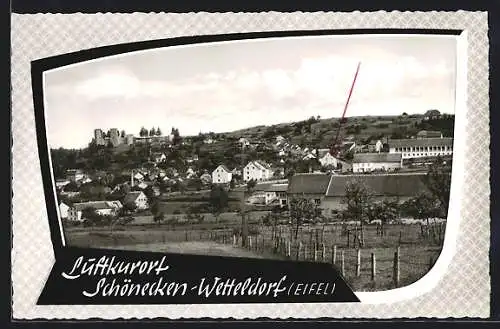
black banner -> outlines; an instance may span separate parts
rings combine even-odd
[[[63,248],[52,270],[45,287],[38,301],[38,305],[113,304],[189,304],[240,303],[293,303],[316,302],[360,302],[335,267],[326,263],[320,263],[190,255],[77,248]]]

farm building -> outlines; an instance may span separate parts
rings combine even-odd
[[[82,218],[83,211],[87,208],[91,208],[95,210],[98,214],[102,216],[111,215],[116,215],[117,213],[122,207],[121,203],[118,201],[91,201],[87,202],[81,203],[76,203],[71,207],[69,208],[68,215],[68,219],[72,221],[81,221],[86,218]]]
[[[310,200],[313,200],[315,204],[320,205],[323,200],[330,181],[331,176],[323,173],[301,173],[295,175],[290,178],[290,180],[287,191],[289,201],[295,198],[306,198]]]
[[[322,209],[324,215],[329,215],[336,211],[340,210],[344,207],[343,200],[345,196],[345,188],[348,183],[356,181],[365,185],[372,194],[376,201],[388,199],[395,199],[402,202],[414,197],[427,190],[423,180],[426,175],[425,173],[393,173],[395,174],[364,175],[366,174],[338,175],[312,174],[299,174],[292,176],[288,189],[288,199],[299,198],[305,198],[311,200]]]
[[[397,174],[363,175],[338,175],[332,176],[321,204],[324,214],[330,214],[332,210],[336,211],[341,209],[345,206],[342,202],[345,196],[346,185],[350,182],[358,182],[364,185],[370,192],[376,201],[382,201],[386,199],[390,199],[397,200],[401,203],[422,193],[428,191],[423,180],[427,173],[409,173],[401,174]]]
[[[385,171],[389,171],[401,168],[402,166],[402,155],[399,153],[389,154],[391,153],[354,153],[352,168],[354,173],[358,173],[378,171],[378,170]]]
[[[389,141],[389,153],[393,154],[398,153],[402,154],[402,159],[412,158],[416,158],[449,155],[453,154],[453,138],[422,138],[420,139],[396,139]]]

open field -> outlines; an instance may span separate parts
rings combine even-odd
[[[244,247],[240,235],[240,218],[233,213],[231,218],[225,223],[205,222],[201,223],[161,224],[148,224],[117,226],[112,229],[108,227],[93,227],[89,228],[77,227],[66,228],[65,234],[68,244],[73,246],[132,250],[235,257],[277,259],[289,259],[301,261],[326,262],[336,266],[344,275],[351,286],[357,291],[369,291],[390,289],[396,286],[394,269],[396,262],[394,252],[398,251],[397,263],[398,271],[398,286],[403,286],[416,281],[424,275],[438,258],[442,245],[435,240],[422,236],[420,225],[412,224],[386,225],[385,235],[381,236],[375,225],[366,225],[365,230],[365,245],[361,248],[353,244],[353,232],[357,227],[338,224],[320,225],[305,225],[300,227],[295,240],[295,231],[289,226],[282,225],[276,227],[260,225],[258,221],[260,214],[255,214],[249,222],[249,239]],[[372,257],[375,257],[375,271],[373,268]],[[373,270],[376,277],[371,277]]]
[[[260,254],[231,245],[218,243],[211,241],[189,241],[185,242],[181,242],[151,243],[132,245],[106,247],[111,249],[128,250],[139,251],[162,252],[212,256],[242,257],[247,258],[274,258],[278,259],[282,258],[277,255],[271,254]]]

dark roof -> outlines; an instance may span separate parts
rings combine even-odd
[[[124,198],[124,203],[135,202],[135,200],[144,192],[140,191],[130,191]]]
[[[396,162],[400,162],[402,158],[402,154],[400,153],[355,153],[353,159],[353,163],[383,163]]]
[[[330,180],[330,176],[326,174],[305,174],[297,174],[291,177],[290,182],[288,186],[288,193],[295,194],[302,194],[300,193],[309,194],[324,194],[327,188],[328,184]]]
[[[231,170],[225,165],[221,165],[218,167],[220,167],[226,171],[226,172],[231,173]]]
[[[80,203],[76,203],[72,206],[78,211],[82,211],[83,209],[90,208],[97,209],[95,210],[102,209],[111,209],[117,207],[113,205],[113,203],[105,201],[90,201],[88,202]]]
[[[356,181],[362,182],[375,196],[390,196],[411,197],[427,191],[426,187],[423,180],[427,173],[406,173],[404,174],[392,174],[370,175],[335,175],[331,177],[331,180],[326,192],[326,196],[335,197],[343,197],[345,194],[345,187],[349,182]]]
[[[434,138],[412,139],[394,139],[389,141],[389,145],[392,149],[392,147],[398,147],[431,146],[452,146],[453,142],[453,138],[449,137],[445,138]]]

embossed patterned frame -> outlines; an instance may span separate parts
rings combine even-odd
[[[13,318],[21,319],[151,318],[161,317],[173,319],[206,317],[217,318],[313,318],[322,317],[341,318],[488,317],[490,292],[489,261],[489,156],[488,59],[487,12],[386,12],[381,11],[345,13],[326,12],[308,13],[234,13],[144,14],[54,14],[12,15],[12,111],[13,157],[13,248],[12,252]],[[389,303],[331,304],[177,305],[91,306],[36,306],[36,302],[54,261],[46,211],[43,187],[38,158],[29,63],[33,60],[100,46],[182,36],[269,31],[338,29],[362,29],[405,29],[440,29],[463,30],[467,43],[467,102],[464,125],[465,152],[463,167],[463,186],[460,199],[452,201],[460,217],[460,228],[455,232],[456,250],[446,272],[432,290],[415,298]]]

